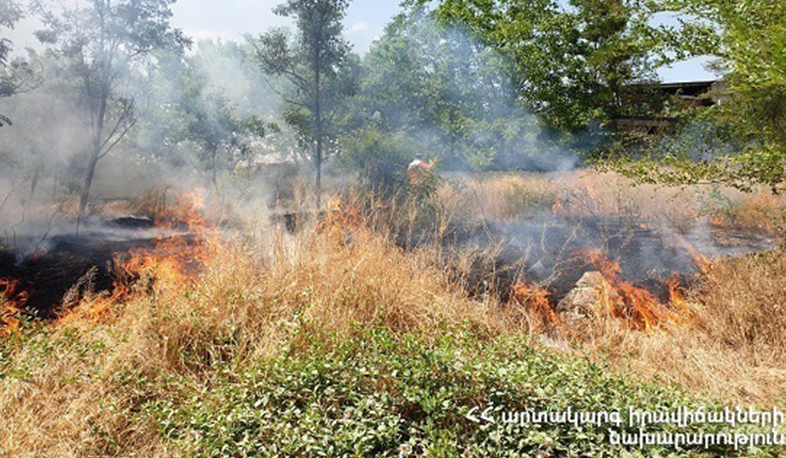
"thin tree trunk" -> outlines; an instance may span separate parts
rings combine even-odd
[[[321,180],[321,170],[323,158],[323,134],[321,96],[321,61],[319,51],[315,56],[314,66],[315,86],[315,111],[317,146],[315,161],[316,169],[316,208],[318,212],[321,205],[321,193],[322,189]]]
[[[96,166],[98,161],[98,156],[97,151],[94,150],[91,154],[82,188],[80,197],[80,201],[77,225],[77,233],[80,224],[85,214],[89,199],[90,188],[91,188],[95,173]]]
[[[89,195],[94,177],[97,164],[101,157],[102,141],[104,130],[104,126],[109,94],[110,79],[109,63],[106,59],[105,34],[105,19],[102,12],[100,19],[101,23],[99,40],[101,53],[99,63],[101,82],[99,88],[97,111],[92,112],[95,114],[92,126],[92,147],[80,198],[79,211],[77,221],[76,232],[78,237],[80,224],[85,214],[89,200]]]
[[[30,191],[28,195],[27,204],[28,206],[32,206],[32,202],[34,198],[41,172],[42,165],[36,165],[30,188]]]
[[[321,194],[322,188],[321,181],[322,151],[322,139],[321,135],[318,135],[317,142],[317,148],[315,161],[316,163],[316,203],[317,211],[321,206]]]
[[[212,175],[211,180],[217,197],[220,197],[219,188],[217,178],[217,163],[218,147],[215,147],[212,152],[211,159],[211,169]]]
[[[104,91],[100,102],[93,135],[93,143],[81,192],[79,209],[76,232],[78,233],[80,224],[85,214],[89,200],[90,191],[95,174],[97,164],[100,159],[101,149],[101,140],[103,136],[104,117],[105,117],[107,101],[106,91]]]

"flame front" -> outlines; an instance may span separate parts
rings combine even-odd
[[[599,250],[589,250],[576,254],[586,259],[598,270],[609,283],[619,296],[619,300],[610,300],[608,305],[610,313],[615,317],[627,320],[633,324],[634,328],[646,328],[655,327],[667,320],[669,316],[669,311],[667,307],[659,302],[655,296],[649,291],[624,281],[619,276],[621,269],[619,263],[610,259]]]
[[[156,218],[156,224],[160,227],[187,227],[187,233],[157,238],[154,248],[137,248],[116,256],[114,262],[114,279],[112,291],[103,294],[93,295],[86,300],[78,297],[75,303],[64,303],[62,307],[64,311],[59,321],[64,322],[78,318],[82,320],[86,318],[96,322],[102,322],[114,316],[118,305],[131,299],[139,291],[151,292],[164,285],[170,288],[180,289],[189,287],[209,258],[208,250],[210,234],[208,221],[201,213],[204,204],[199,191],[178,196],[175,200],[175,205],[168,208]]]
[[[550,329],[561,326],[563,321],[559,314],[557,314],[552,306],[552,296],[550,292],[541,287],[537,287],[529,286],[522,282],[518,282],[511,286],[510,301],[521,306],[522,306],[527,315],[535,319],[529,323],[533,326],[535,331],[541,332]]]
[[[20,281],[12,279],[0,279],[0,335],[9,335],[15,332],[19,327],[21,313],[24,313],[29,294],[21,288]]]

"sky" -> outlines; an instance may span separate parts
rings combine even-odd
[[[242,40],[246,34],[258,34],[274,26],[289,26],[288,19],[279,17],[272,13],[272,9],[283,0],[179,0],[173,7],[172,24],[181,29],[196,41],[201,39],[218,38],[229,40]],[[382,35],[385,26],[399,10],[400,0],[355,0],[351,2],[345,22],[345,36],[359,54],[365,54],[374,40]],[[714,79],[714,75],[704,69],[703,64],[707,62],[708,58],[699,58],[659,70],[659,74],[665,82],[705,80]],[[10,36],[17,49],[37,45],[31,33],[38,27],[35,21],[28,19],[19,24]]]
[[[272,9],[283,1],[279,0],[227,0],[219,2],[212,0],[180,0],[173,7],[173,24],[195,39],[206,38],[242,39],[245,34],[257,34],[273,26],[285,26],[289,24],[288,19],[279,17],[272,13]],[[382,35],[385,26],[399,10],[399,0],[354,0],[350,5],[345,22],[345,36],[354,45],[355,51],[361,54],[367,52],[373,40]]]

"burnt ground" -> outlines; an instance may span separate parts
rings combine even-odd
[[[685,234],[677,234],[663,227],[644,225],[616,217],[563,219],[549,216],[528,218],[510,222],[477,223],[454,222],[442,241],[447,265],[451,266],[451,257],[468,248],[476,250],[469,272],[454,270],[455,277],[471,295],[496,294],[505,301],[513,283],[519,280],[549,288],[557,301],[565,296],[586,272],[598,270],[587,258],[575,254],[591,250],[601,250],[620,265],[622,279],[649,290],[664,301],[668,296],[668,289],[662,281],[677,272],[687,284],[698,270],[690,245],[706,256],[733,255],[764,251],[775,246],[775,241],[767,234],[728,228],[705,228]],[[192,235],[157,229],[152,221],[144,218],[124,217],[89,225],[80,235],[62,234],[48,237],[44,249],[31,250],[25,255],[0,247],[0,279],[10,278],[20,281],[20,289],[28,292],[27,308],[38,317],[45,319],[54,318],[65,295],[74,287],[79,295],[89,289],[96,292],[111,290],[116,279],[115,260],[127,256],[133,250],[153,250],[163,238],[174,237],[190,242]],[[434,242],[426,233],[396,236],[396,242],[406,250]],[[300,215],[282,215],[278,222],[294,233],[309,219]]]
[[[706,257],[739,256],[775,248],[778,240],[763,231],[701,225],[686,233],[679,233],[656,222],[634,221],[617,216],[560,218],[552,216],[523,218],[516,221],[479,224],[454,223],[442,243],[449,256],[466,248],[474,249],[479,253],[474,259],[469,274],[460,279],[471,294],[476,295],[492,292],[506,299],[513,283],[520,280],[546,287],[558,301],[565,296],[585,273],[599,269],[583,254],[590,250],[599,250],[620,266],[620,279],[648,290],[663,301],[668,300],[669,290],[663,281],[677,272],[685,285],[693,281],[699,270],[695,257],[696,251]],[[432,243],[428,236],[423,235],[405,240],[399,239],[399,245],[409,247]]]
[[[155,249],[163,233],[151,230],[152,222],[143,218],[125,217],[103,222],[98,226],[92,226],[78,236],[74,234],[63,234],[52,236],[30,253],[22,254],[0,246],[0,278],[18,280],[20,289],[28,293],[26,308],[34,316],[44,319],[50,319],[55,317],[66,293],[75,288],[74,292],[80,295],[89,290],[96,292],[112,290],[116,279],[115,259],[127,256],[133,250]]]

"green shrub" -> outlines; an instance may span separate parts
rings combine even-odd
[[[679,451],[652,447],[642,451],[610,445],[606,426],[538,425],[475,423],[465,417],[473,407],[522,411],[594,411],[620,410],[626,419],[628,405],[636,409],[671,410],[681,406],[698,407],[698,403],[682,394],[653,385],[639,384],[616,375],[605,366],[533,349],[518,339],[509,338],[483,343],[465,334],[447,335],[433,343],[412,335],[398,339],[383,331],[368,332],[328,348],[325,344],[311,343],[291,355],[262,363],[239,374],[229,374],[211,384],[211,390],[194,395],[185,402],[160,402],[148,408],[166,435],[197,456],[633,456],[701,455],[700,451]],[[715,449],[701,456],[735,455],[733,450]],[[675,426],[652,426],[647,432],[675,431]],[[708,426],[686,432],[718,431]],[[624,423],[620,431],[636,433]]]

